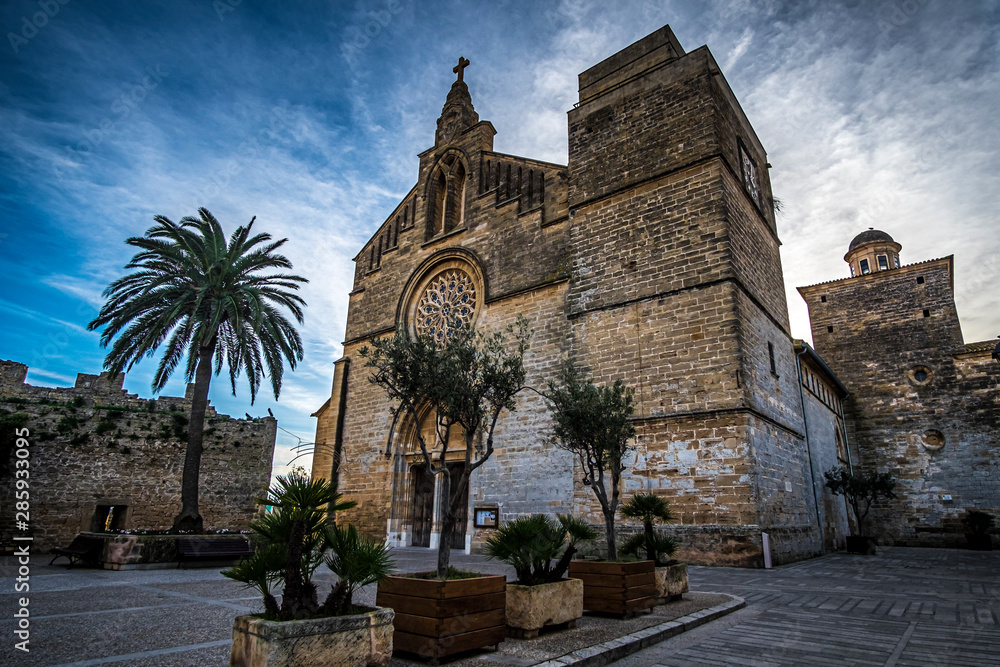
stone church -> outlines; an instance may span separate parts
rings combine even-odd
[[[831,496],[822,483],[822,472],[839,463],[851,466],[855,435],[844,417],[850,390],[823,359],[828,339],[817,336],[817,349],[791,339],[766,153],[707,46],[686,53],[667,25],[579,75],[579,101],[568,114],[569,154],[566,166],[493,151],[494,125],[478,117],[464,75],[468,60],[460,59],[429,149],[420,154],[416,183],[357,255],[342,359],[336,360],[331,398],[319,409],[313,476],[338,479],[340,491],[359,503],[345,518],[397,545],[435,547],[439,542],[441,497],[434,479],[426,479],[414,433],[430,424],[393,423],[388,398],[368,381],[359,350],[373,336],[390,335],[400,323],[411,332],[441,336],[446,309],[467,325],[493,332],[525,315],[534,331],[526,361],[529,385],[542,388],[566,357],[573,357],[598,384],[622,379],[635,389],[637,436],[627,464],[625,492],[650,491],[668,499],[679,520],[673,530],[683,543],[679,557],[692,562],[748,566],[793,561],[840,547],[850,527],[843,499]],[[476,550],[490,534],[491,524],[529,513],[569,512],[601,525],[600,510],[591,490],[582,486],[571,455],[551,446],[551,416],[538,394],[523,392],[516,412],[501,419],[492,459],[475,471],[452,547]]]

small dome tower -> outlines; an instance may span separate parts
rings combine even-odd
[[[849,264],[852,277],[880,271],[884,271],[900,267],[899,252],[902,246],[893,240],[890,235],[882,231],[870,228],[855,237],[851,242],[844,260]]]

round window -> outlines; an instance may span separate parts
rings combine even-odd
[[[919,385],[924,385],[930,382],[932,375],[932,371],[928,368],[924,366],[915,366],[906,373],[911,381],[912,382]]]
[[[922,443],[925,448],[929,450],[936,451],[941,449],[945,446],[946,442],[944,434],[937,430],[928,430],[921,436]]]

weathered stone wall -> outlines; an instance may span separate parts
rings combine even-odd
[[[960,519],[969,508],[1000,514],[1000,452],[996,445],[998,440],[997,407],[1000,403],[1000,366],[989,357],[993,343],[965,346],[953,297],[952,257],[945,258],[799,289],[809,306],[815,346],[851,392],[846,405],[850,438],[861,454],[855,464],[865,470],[887,471],[899,479],[898,498],[873,510],[873,532],[885,541],[915,545],[950,545],[963,542]],[[915,371],[928,374],[922,382]]]
[[[850,511],[843,496],[835,496],[826,488],[824,473],[839,465],[847,468],[850,463],[847,458],[846,450],[841,446],[842,440],[838,438],[837,433],[842,427],[840,416],[823,400],[819,394],[804,385],[803,393],[810,451],[812,481],[819,504],[819,521],[823,528],[824,544],[827,550],[845,549],[845,537],[851,534],[849,515]],[[827,391],[833,391],[832,387],[828,386]]]
[[[786,562],[822,551],[791,340],[764,151],[707,48],[686,54],[666,27],[586,71],[580,78],[580,105],[569,113],[569,164],[565,168],[492,152],[492,126],[483,121],[421,155],[419,182],[359,255],[347,326],[347,403],[340,408],[338,384],[329,403],[318,412],[317,448],[328,453],[342,419],[344,451],[340,490],[360,504],[344,516],[369,532],[405,543],[412,511],[414,454],[398,449],[387,459],[384,450],[391,423],[388,402],[369,381],[357,352],[363,338],[392,330],[406,316],[407,292],[445,252],[478,268],[486,301],[475,326],[491,332],[523,312],[536,330],[528,357],[528,384],[540,389],[570,354],[600,384],[622,379],[636,391],[637,440],[624,482],[625,495],[645,489],[667,496],[683,524],[685,557],[695,562],[761,566],[761,530],[770,532],[775,562]],[[502,521],[533,512],[572,511],[597,526],[603,523],[594,492],[578,483],[577,461],[548,442],[552,420],[538,395],[524,394],[516,414],[503,416],[496,437],[496,454],[473,477],[469,506],[497,504]],[[465,201],[466,224],[441,235],[427,227],[432,173],[443,160],[466,164],[470,175]],[[741,153],[749,154],[758,167],[760,195],[755,203],[742,179]],[[325,453],[315,458],[314,475],[329,475],[333,463]],[[470,510],[470,544],[477,549],[485,532],[473,530]],[[524,188],[544,175],[545,195]],[[463,86],[456,83],[448,100],[457,99]]]
[[[106,375],[80,375],[73,388],[45,388],[24,384],[25,365],[0,360],[0,411],[26,415],[25,426],[29,429],[31,522],[37,550],[68,544],[79,531],[91,530],[97,505],[127,505],[125,529],[168,529],[180,508],[180,492],[190,400],[166,396],[152,401],[122,391],[123,375],[110,384]],[[205,441],[200,480],[200,509],[206,529],[245,529],[258,510],[254,500],[262,495],[269,482],[276,431],[275,419],[238,420],[219,414],[210,406],[206,415]],[[0,518],[4,550],[11,550],[12,511]],[[0,506],[13,507],[13,486],[9,475],[0,486]]]

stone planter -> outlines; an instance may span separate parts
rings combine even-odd
[[[506,578],[502,575],[489,575],[475,578],[442,581],[417,577],[389,576],[378,584],[376,604],[395,610],[393,644],[396,650],[413,653],[436,661],[442,657],[487,646],[496,646],[505,639]]]
[[[585,610],[622,615],[631,614],[652,608],[656,604],[657,598],[654,561],[648,560],[628,563],[597,561],[571,561],[569,571],[569,577],[584,580],[584,595],[583,606]]]
[[[509,636],[527,639],[537,637],[540,629],[546,626],[562,625],[570,628],[575,627],[576,619],[582,617],[584,586],[583,581],[578,579],[566,579],[555,582],[531,586],[508,584],[506,590],[506,622]]]
[[[655,573],[657,592],[657,604],[678,600],[682,599],[683,593],[689,592],[687,565],[683,563],[677,563],[655,568]]]
[[[389,664],[393,649],[393,613],[391,609],[374,608],[362,614],[291,621],[269,621],[255,615],[246,615],[235,618],[229,667],[306,667],[332,665],[347,667],[380,667]]]
[[[850,535],[846,537],[846,548],[849,553],[867,555],[874,555],[876,552],[876,544],[873,538],[865,536]]]

